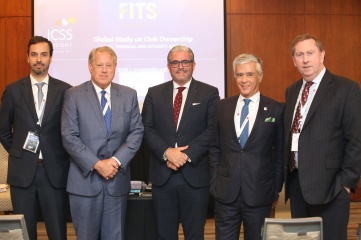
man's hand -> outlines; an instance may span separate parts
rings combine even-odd
[[[93,169],[95,169],[98,173],[99,174],[106,179],[113,178],[116,174],[118,171],[119,164],[118,163],[114,158],[110,158],[108,159],[100,160],[94,165]]]
[[[167,167],[175,171],[176,171],[180,168],[178,168],[173,164],[169,161],[166,161]]]
[[[177,170],[181,167],[187,162],[188,158],[188,157],[185,153],[181,152],[185,150],[189,147],[187,146],[183,146],[185,147],[170,148],[166,151],[165,156],[167,159],[167,166],[173,169],[173,170]]]
[[[277,198],[272,204],[272,209],[276,207],[277,204],[279,199]]]

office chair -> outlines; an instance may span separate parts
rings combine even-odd
[[[0,184],[4,184],[7,183],[8,160],[8,154],[1,144],[0,145]],[[5,212],[3,213],[8,213],[13,211],[10,194],[10,187],[8,187],[5,192],[0,192],[0,211]]]
[[[0,215],[0,240],[29,240],[27,229],[26,227],[24,215],[20,214],[12,214],[8,215]]]
[[[262,240],[323,240],[322,218],[318,217],[312,217],[308,218],[300,218],[288,219],[266,218],[265,223],[263,229],[263,236]]]

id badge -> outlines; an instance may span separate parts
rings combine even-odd
[[[36,153],[39,146],[39,137],[36,133],[29,131],[23,147],[23,149],[27,150],[31,152]]]
[[[291,151],[298,151],[298,145],[300,133],[293,133],[292,136]]]

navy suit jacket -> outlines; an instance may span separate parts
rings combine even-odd
[[[344,186],[356,189],[359,183],[361,166],[361,90],[357,83],[346,78],[334,75],[327,70],[326,71],[314,97],[301,131],[299,139],[298,160],[298,173],[301,187],[304,199],[310,204],[324,204],[329,202],[341,191]],[[285,140],[284,165],[285,178],[287,179],[288,175],[288,170],[290,147],[290,131],[297,99],[302,85],[302,79],[289,86],[286,92],[285,125],[285,131],[284,136]],[[286,201],[289,197],[286,181]]]
[[[64,95],[65,90],[71,87],[69,84],[53,78],[49,76],[49,81],[47,97],[41,127],[37,125],[38,119],[34,103],[34,98],[31,84],[30,75],[7,86],[2,97],[2,103],[0,111],[0,140],[5,149],[9,152],[8,175],[8,183],[13,186],[27,188],[32,182],[36,172],[39,154],[22,149],[29,131],[34,132],[38,130],[40,142],[40,148],[45,162],[44,166],[52,185],[58,188],[64,188],[66,187],[69,164],[69,156],[63,148],[60,127],[61,111],[63,103]]]
[[[129,163],[139,148],[142,140],[144,130],[139,110],[136,91],[128,87],[113,83],[111,83],[111,131],[108,135],[98,96],[91,81],[88,81],[78,86],[70,89],[65,93],[65,99],[62,114],[62,134],[64,146],[71,158],[68,180],[67,191],[71,193],[83,196],[95,196],[100,192],[105,184],[110,195],[117,196],[124,195],[128,193],[130,189],[130,172]],[[122,166],[113,179],[109,180],[105,183],[103,178],[92,168],[98,160],[111,158],[113,155],[120,161]]]
[[[237,197],[241,191],[242,196],[245,202],[251,206],[257,206],[270,204],[278,198],[278,193],[282,190],[283,180],[283,123],[284,105],[269,98],[262,95],[260,97],[259,107],[253,128],[243,149],[240,146],[236,132],[234,122],[234,115],[239,95],[237,95],[220,101],[217,106],[210,149],[211,179],[211,185],[210,189],[213,196],[216,200],[225,203],[232,203]]]
[[[150,182],[157,186],[161,186],[165,184],[169,177],[172,170],[167,167],[166,162],[162,156],[169,147],[175,147],[176,142],[179,147],[188,145],[189,147],[184,151],[191,160],[191,162],[184,165],[180,170],[188,183],[194,187],[203,187],[209,185],[209,162],[208,151],[210,139],[213,116],[216,108],[216,103],[219,99],[218,89],[207,84],[192,79],[189,89],[181,119],[177,131],[173,118],[173,81],[169,81],[154,87],[149,88],[143,105],[142,114],[145,131],[144,136],[144,140],[151,151],[149,166],[149,170]]]

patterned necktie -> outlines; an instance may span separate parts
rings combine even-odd
[[[38,105],[38,110],[40,110],[41,104],[43,100],[43,93],[42,88],[45,83],[43,82],[38,83],[34,84],[38,87],[38,103],[37,107]]]
[[[111,110],[106,98],[105,97],[106,92],[107,91],[103,90],[101,92],[101,105],[104,118],[106,125],[108,135],[109,134],[111,127]]]
[[[249,121],[247,121],[240,136],[240,145],[242,149],[246,143],[248,138],[249,128]],[[244,120],[245,122],[247,115],[248,117],[249,109],[249,104],[251,100],[249,99],[244,99],[245,104],[244,105],[241,112],[241,116],[240,123],[242,127]]]
[[[299,131],[299,125],[301,118],[301,105],[302,103],[302,108],[306,103],[308,98],[310,86],[314,83],[312,82],[307,82],[303,90],[302,95],[297,107],[294,119],[291,130],[291,134],[290,138],[292,143],[292,137],[293,133],[298,133]],[[296,168],[295,151],[291,151],[290,154],[290,160],[289,171],[291,172]]]
[[[182,93],[185,88],[186,87],[178,87],[178,91],[175,97],[174,104],[173,109],[174,107],[174,120],[176,128],[177,128],[179,116],[182,103]]]

